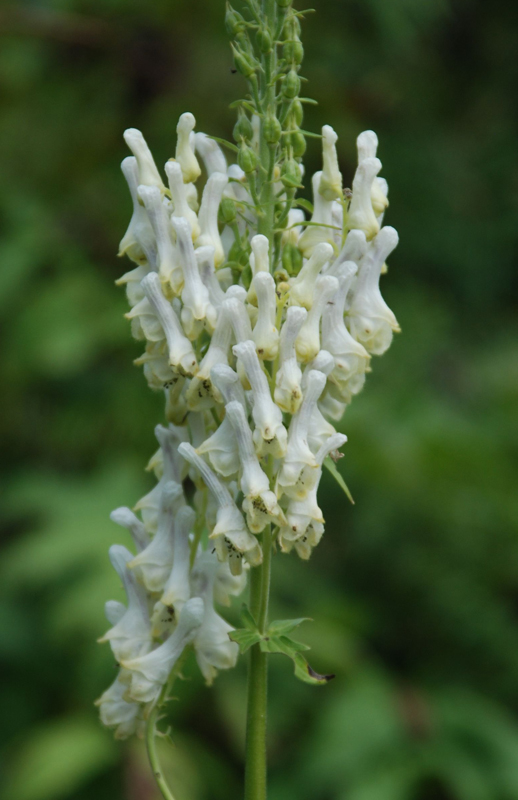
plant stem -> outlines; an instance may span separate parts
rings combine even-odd
[[[150,712],[146,726],[145,739],[149,762],[156,782],[164,800],[175,800],[174,796],[171,791],[163,775],[156,747],[156,739],[157,733],[156,726],[160,710],[166,701],[176,679],[180,673],[188,652],[188,647],[182,655],[173,669],[156,703]]]

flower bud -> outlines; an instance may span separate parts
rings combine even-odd
[[[257,168],[258,159],[254,150],[246,144],[242,143],[239,149],[238,156],[238,164],[246,175],[251,174]]]
[[[290,113],[292,113],[296,124],[298,126],[302,125],[304,113],[302,104],[299,98],[294,98],[291,105]]]
[[[282,264],[289,276],[293,276],[297,275],[301,268],[303,263],[303,258],[299,249],[294,245],[289,242],[287,242],[283,249],[282,256]]]
[[[285,98],[290,99],[297,97],[300,91],[300,83],[301,85],[300,77],[294,69],[291,69],[284,79],[282,83],[282,93]]]
[[[219,207],[218,220],[221,224],[226,225],[233,223],[236,219],[236,206],[235,202],[232,198],[228,197],[223,197]]]
[[[274,144],[278,143],[281,137],[282,130],[280,122],[273,113],[268,113],[263,125],[263,131],[265,139],[269,144]]]
[[[251,58],[235,47],[232,47],[235,66],[238,71],[247,79],[253,76],[256,70],[256,66]]]
[[[290,145],[292,148],[294,158],[301,158],[304,154],[306,150],[306,140],[304,134],[300,131],[292,131],[287,138]]]
[[[287,159],[284,163],[281,169],[281,181],[285,188],[289,189],[292,188],[299,187],[301,180],[301,170],[299,164],[293,159]]]
[[[257,43],[261,53],[266,54],[270,53],[272,49],[272,38],[270,32],[265,28],[261,28],[257,31],[256,38]]]
[[[241,143],[243,140],[250,141],[253,136],[253,129],[249,118],[244,114],[240,114],[233,128],[233,138],[237,143]]]
[[[304,55],[304,51],[302,43],[298,39],[286,41],[283,46],[283,57],[289,62],[296,65],[300,65],[302,63]]]
[[[225,23],[226,29],[230,37],[234,38],[245,30],[246,26],[246,23],[242,15],[234,9],[228,4],[225,15]]]

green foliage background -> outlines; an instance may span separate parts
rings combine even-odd
[[[311,664],[338,677],[324,689],[295,682],[289,660],[271,656],[271,800],[515,800],[518,796],[518,493],[518,347],[516,253],[518,166],[517,64],[518,6],[503,0],[319,0],[305,25],[307,91],[321,103],[308,113],[307,128],[331,123],[339,134],[339,153],[347,184],[354,170],[356,134],[367,127],[376,129],[392,202],[387,219],[402,237],[382,288],[403,330],[343,419],[349,439],[340,468],[357,502],[353,508],[327,477],[322,496],[328,531],[308,566],[289,556],[274,559],[274,617],[312,616],[300,634],[312,647]],[[234,120],[227,104],[244,91],[239,75],[233,75],[223,22],[224,0],[28,0],[0,7],[0,247],[2,518],[4,532],[0,561],[1,761],[9,800],[154,800],[140,743],[118,744],[98,724],[92,702],[113,679],[112,655],[94,641],[104,631],[103,602],[120,591],[107,559],[108,545],[124,536],[107,519],[112,507],[133,503],[152,481],[142,468],[154,450],[153,427],[162,417],[161,398],[150,394],[132,360],[139,352],[123,319],[125,300],[113,283],[125,267],[114,257],[131,209],[118,164],[126,154],[121,133],[129,125],[142,129],[160,165],[173,153],[177,116],[191,109],[201,130],[228,137]],[[243,749],[245,673],[243,663],[208,690],[192,667],[171,708],[175,748],[163,747],[179,800],[239,798]],[[313,143],[305,160],[310,173],[318,166],[318,145]]]

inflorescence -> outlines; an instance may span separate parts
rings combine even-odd
[[[110,559],[126,590],[127,605],[109,600],[104,611],[112,627],[100,640],[109,642],[121,671],[99,700],[101,719],[121,738],[141,732],[148,712],[163,691],[170,674],[187,645],[193,645],[199,667],[209,684],[218,670],[235,666],[239,646],[227,636],[233,628],[215,611],[214,604],[226,605],[245,588],[247,572],[262,563],[261,534],[269,525],[280,550],[307,559],[324,534],[324,518],[316,497],[325,459],[336,459],[347,437],[333,427],[363,385],[372,355],[385,353],[399,324],[380,294],[379,278],[399,238],[392,227],[381,227],[389,188],[380,174],[376,134],[366,130],[357,138],[358,164],[350,189],[344,189],[336,151],[337,135],[329,125],[322,127],[323,167],[311,179],[313,203],[296,198],[303,179],[306,133],[301,128],[305,99],[300,97],[302,51],[299,16],[287,3],[279,3],[276,31],[267,30],[254,15],[254,2],[250,21],[229,7],[226,22],[232,36],[235,67],[247,78],[250,94],[239,103],[233,143],[224,143],[238,160],[230,165],[216,139],[195,130],[193,114],[180,115],[175,156],[165,163],[165,183],[139,130],[129,128],[123,136],[132,154],[121,163],[133,202],[133,216],[119,249],[137,265],[116,282],[126,287],[132,335],[146,346],[138,359],[150,389],[164,392],[166,424],[154,428],[159,447],[149,463],[158,483],[133,509],[117,508],[110,518],[130,531],[135,552],[119,544],[110,547]]]

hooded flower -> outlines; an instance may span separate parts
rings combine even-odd
[[[239,652],[239,646],[229,639],[229,634],[233,629],[215,610],[213,605],[215,585],[220,566],[216,558],[206,550],[197,557],[192,573],[192,581],[193,593],[197,596],[202,598],[204,605],[204,615],[203,620],[194,640],[194,645],[197,662],[206,681],[210,686],[217,674],[217,670],[235,667]]]
[[[391,344],[393,332],[398,332],[400,328],[394,315],[383,299],[379,286],[379,280],[383,264],[388,256],[395,248],[398,242],[398,235],[394,228],[386,226],[379,233],[369,247],[362,261],[361,270],[355,285],[351,302],[348,313],[349,328],[355,339],[362,344],[369,353],[377,355],[383,354]]]
[[[182,654],[186,646],[192,642],[203,621],[204,611],[204,604],[202,599],[197,596],[187,601],[182,608],[176,628],[167,640],[153,651],[142,657],[121,661],[121,666],[131,674],[131,682],[127,697],[135,702],[144,703],[156,701],[174,666]]]
[[[205,484],[213,496],[217,504],[216,524],[209,537],[214,540],[218,558],[222,561],[228,561],[232,574],[240,574],[242,567],[242,560],[244,556],[252,566],[262,562],[262,553],[256,538],[252,536],[247,529],[242,515],[228,489],[216,476],[205,462],[188,443],[182,443],[179,447],[180,454],[198,470]]]
[[[135,577],[128,568],[133,556],[126,548],[120,545],[113,545],[109,551],[110,561],[123,583],[128,603],[126,610],[119,618],[115,625],[98,641],[102,642],[109,641],[116,661],[121,662],[126,658],[132,658],[147,653],[151,648],[151,635],[146,596],[143,587],[138,585]]]
[[[143,736],[145,725],[143,717],[143,709],[141,705],[133,701],[129,702],[123,698],[127,690],[126,684],[117,677],[110,687],[94,702],[99,708],[101,721],[106,727],[115,728],[115,738],[121,740],[126,739],[136,733],[139,737]]]

